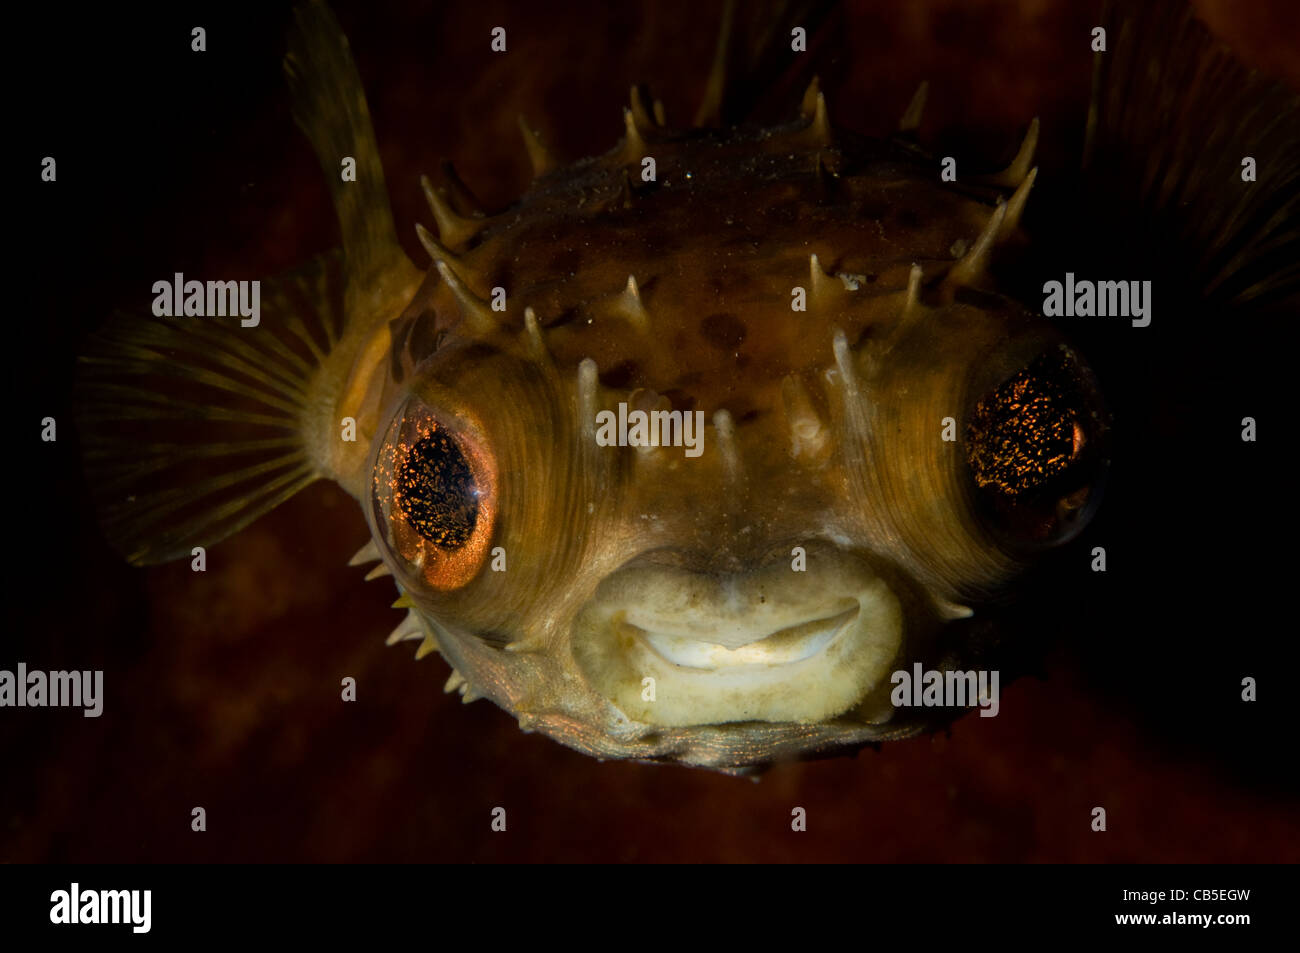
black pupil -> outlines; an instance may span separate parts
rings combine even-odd
[[[436,430],[420,440],[408,453],[397,476],[397,489],[407,523],[423,538],[438,546],[451,549],[459,548],[469,540],[477,521],[478,505],[476,486],[470,467],[456,442],[441,430]]]

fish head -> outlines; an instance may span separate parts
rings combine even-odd
[[[1105,413],[1093,374],[1049,325],[1006,298],[943,280],[954,268],[950,235],[910,236],[922,265],[887,254],[893,233],[862,213],[820,220],[811,251],[808,222],[781,216],[779,194],[741,210],[709,209],[709,187],[685,182],[651,221],[621,208],[584,220],[581,236],[555,249],[556,217],[533,212],[543,224],[534,234],[519,216],[467,256],[438,260],[396,340],[436,339],[436,346],[407,346],[371,450],[366,508],[373,534],[399,585],[467,685],[537,729],[592,755],[736,767],[918,731],[890,702],[891,672],[933,655],[948,629],[1014,582],[1042,549],[1076,535],[1093,510],[1105,461]],[[489,305],[498,288],[512,290],[503,312]],[[727,225],[704,231],[699,216]]]

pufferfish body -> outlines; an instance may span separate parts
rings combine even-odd
[[[523,131],[537,177],[514,205],[489,215],[456,179],[423,183],[433,228],[418,228],[429,262],[413,264],[399,246],[360,79],[338,25],[322,3],[297,11],[287,62],[295,114],[324,167],[341,227],[343,250],[263,286],[257,327],[211,318],[117,319],[100,333],[83,362],[81,430],[107,533],[136,564],[179,558],[233,533],[317,478],[334,479],[360,501],[374,537],[353,560],[394,578],[406,616],[388,641],[415,641],[419,658],[437,649],[454,668],[446,687],[491,700],[531,729],[593,756],[681,762],[729,771],[916,734],[934,713],[897,704],[895,671],[961,671],[963,635],[1047,548],[1075,537],[1097,506],[1110,419],[1091,370],[1049,321],[995,290],[987,265],[1015,233],[1034,184],[1035,123],[1005,171],[952,183],[911,139],[924,93],[906,112],[899,137],[878,142],[832,126],[816,83],[788,124],[759,128],[673,127],[659,105],[634,88],[622,138],[607,154],[562,167],[526,126]]]

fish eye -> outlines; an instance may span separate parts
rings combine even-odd
[[[1049,545],[1066,541],[1081,531],[1093,512],[1108,463],[1106,444],[1108,421],[1096,382],[1089,369],[1072,349],[1057,344],[982,396],[967,417],[964,432],[965,458],[980,506],[991,516],[994,527],[1020,542]]]
[[[449,412],[432,409],[418,398],[411,398],[395,416],[378,448],[372,471],[371,530],[394,573],[406,587],[447,591],[460,588],[476,576],[488,551],[496,516],[496,465],[485,437],[473,423]]]

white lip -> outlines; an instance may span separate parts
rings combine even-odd
[[[647,724],[678,727],[746,721],[817,723],[844,713],[886,682],[903,637],[903,610],[895,592],[864,562],[841,553],[820,555],[816,572],[793,572],[788,564],[777,563],[743,574],[708,574],[661,566],[628,567],[608,577],[576,617],[571,635],[574,658],[591,687],[632,720]]]
[[[847,630],[859,613],[859,608],[855,602],[850,608],[837,614],[786,627],[733,648],[719,642],[708,641],[681,634],[643,629],[632,622],[633,613],[629,613],[624,628],[643,642],[666,662],[686,668],[707,671],[750,666],[776,666],[796,663],[812,657],[823,651]]]

